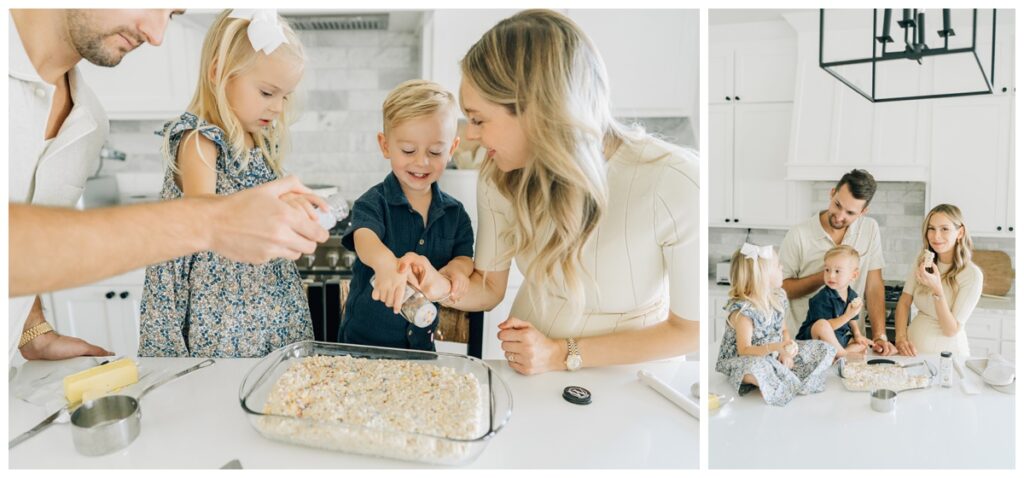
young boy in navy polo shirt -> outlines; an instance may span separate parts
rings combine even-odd
[[[860,253],[849,245],[839,245],[826,252],[824,260],[824,281],[826,286],[810,299],[808,313],[796,336],[796,340],[822,340],[832,345],[837,350],[836,359],[849,355],[863,355],[873,343],[861,334],[855,319],[863,307],[863,302],[849,284],[856,280],[859,274]]]
[[[452,283],[452,290],[464,290],[473,271],[473,233],[469,216],[459,201],[441,191],[436,183],[458,145],[457,128],[457,105],[454,95],[435,83],[423,80],[410,80],[399,85],[388,95],[383,104],[383,131],[377,135],[382,155],[390,161],[392,171],[384,180],[362,195],[354,204],[351,215],[352,223],[342,242],[345,247],[356,252],[358,259],[353,266],[353,275],[338,338],[339,342],[410,349],[434,350],[433,335],[438,319],[426,327],[417,327],[399,314],[407,284],[417,284],[412,271],[399,273],[398,259],[408,254],[422,255]],[[438,302],[443,298],[427,297]],[[375,276],[373,286],[369,279]]]

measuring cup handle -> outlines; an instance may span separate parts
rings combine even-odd
[[[136,399],[139,400],[151,391],[159,386],[199,369],[207,367],[215,363],[214,359],[207,359],[187,369],[165,378],[147,387]]]

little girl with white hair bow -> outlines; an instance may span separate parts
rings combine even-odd
[[[760,388],[764,400],[771,405],[783,406],[799,394],[816,393],[824,390],[826,373],[831,364],[836,351],[831,345],[817,340],[794,342],[785,326],[786,294],[781,288],[783,278],[780,264],[772,246],[759,246],[746,243],[732,255],[730,300],[724,308],[729,311],[726,329],[722,337],[716,371],[728,375],[730,383],[741,396],[756,388]]]
[[[305,54],[297,36],[273,10],[231,10],[222,12],[210,27],[203,44],[196,92],[187,111],[157,132],[165,138],[162,152],[167,166],[161,198],[166,199],[210,195],[224,195],[263,184],[283,176],[282,162],[288,133],[287,121],[294,91],[303,74]],[[313,338],[309,308],[295,264],[285,258],[258,265],[235,262],[212,252],[201,252],[148,267],[140,312],[140,356],[260,357],[287,344]],[[311,195],[292,195],[282,198],[317,220],[313,206],[328,207],[321,199]]]

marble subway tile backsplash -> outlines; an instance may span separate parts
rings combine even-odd
[[[376,136],[382,127],[381,105],[388,92],[401,82],[421,76],[421,38],[417,33],[393,31],[300,31],[300,35],[307,51],[308,61],[297,99],[300,113],[291,126],[292,145],[283,167],[306,183],[335,185],[348,200],[353,201],[386,176],[390,170],[389,164],[379,153]],[[152,133],[160,128],[164,121],[113,121],[111,125],[110,146],[127,153],[127,162],[107,161],[104,166],[103,174],[121,172],[162,172],[164,167],[159,151],[162,139]],[[621,118],[626,123],[640,123],[650,132],[672,143],[690,146],[696,145],[694,130],[688,118]]]
[[[879,223],[886,266],[883,270],[883,279],[904,281],[922,244],[921,227],[925,214],[925,184],[918,182],[880,182],[867,214]],[[755,244],[780,246],[787,231],[782,230],[752,229],[747,239],[747,229],[722,228],[709,228],[709,271],[713,274],[715,264],[731,257],[732,253],[742,245],[745,239]],[[975,249],[1001,250],[1014,257],[1014,239],[996,238],[974,238]],[[829,192],[835,182],[817,181],[812,183],[812,200],[817,209],[824,209],[828,204]]]

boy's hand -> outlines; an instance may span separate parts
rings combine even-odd
[[[848,303],[846,310],[846,313],[853,317],[860,313],[863,307],[863,301],[859,296]]]
[[[400,273],[397,269],[389,271],[375,271],[374,288],[370,296],[375,300],[380,301],[393,310],[395,314],[399,314],[405,295],[405,290],[410,277],[408,273]]]
[[[871,349],[873,346],[873,342],[862,335],[858,335],[852,339],[854,343],[862,345],[867,349]]]
[[[469,277],[459,271],[442,269],[441,274],[447,277],[451,283],[451,292],[448,301],[451,303],[455,303],[460,300],[468,289],[470,284]]]

